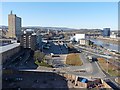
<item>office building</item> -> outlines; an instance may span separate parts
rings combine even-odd
[[[109,37],[110,35],[110,28],[104,28],[102,33],[103,37]]]
[[[41,47],[42,43],[42,38],[41,34],[37,33],[36,36],[37,40],[37,44],[39,48]]]
[[[8,16],[8,37],[10,38],[19,39],[20,38],[21,30],[21,18],[16,16],[16,14],[12,14],[12,10],[11,12]]]
[[[29,32],[24,31],[24,33],[25,34],[21,35],[20,41],[20,45],[24,48],[28,48],[34,51],[36,50],[37,46],[37,39],[36,34]]]
[[[81,39],[85,39],[85,34],[75,34],[75,39],[77,42]]]

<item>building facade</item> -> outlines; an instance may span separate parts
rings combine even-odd
[[[8,33],[7,29],[0,29],[0,38],[6,38],[7,37],[7,33]]]
[[[11,39],[7,39],[1,38],[0,41],[0,46],[4,46],[12,43],[11,41],[13,41]]]
[[[17,53],[19,53],[21,49],[20,47],[20,43],[15,43],[11,44],[3,46],[0,47],[0,56],[2,59],[2,63],[6,63],[7,61],[11,60],[11,57]]]
[[[8,37],[11,38],[19,38],[21,33],[21,18],[16,16],[16,14],[12,14],[12,10],[11,12],[8,16]]]
[[[20,40],[20,45],[24,48],[28,48],[34,51],[36,50],[37,46],[37,38],[35,34],[30,33],[26,32],[28,33],[24,32],[23,36],[22,34]]]
[[[92,40],[80,39],[79,42],[80,46],[81,45],[91,46],[95,43],[91,41]]]
[[[42,42],[42,36],[41,35],[37,35],[37,43],[39,47],[41,46]]]
[[[113,31],[110,36],[110,38],[115,38],[113,39],[117,38],[117,36]]]
[[[102,35],[104,36],[102,37],[109,37],[110,35],[110,28],[104,28],[103,31]]]
[[[74,40],[78,42],[80,39],[85,39],[85,34],[75,34],[74,38],[76,39]]]
[[[80,39],[79,44],[82,45],[86,45],[86,40],[84,39]]]

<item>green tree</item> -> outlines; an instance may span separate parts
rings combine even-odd
[[[45,54],[43,53],[38,50],[39,51],[35,51],[34,54],[34,60],[38,60],[40,63],[44,58]]]

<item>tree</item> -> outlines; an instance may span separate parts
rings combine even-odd
[[[34,60],[38,60],[40,63],[44,58],[45,54],[41,52],[38,50],[34,52]]]

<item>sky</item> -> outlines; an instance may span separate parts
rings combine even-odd
[[[53,27],[63,27],[81,29],[98,29],[107,28],[111,28],[111,30],[118,30],[118,3],[116,2],[2,2],[2,22],[0,22],[0,25],[8,25],[8,15],[12,9],[14,15],[15,13],[17,16],[22,18],[22,26],[34,26]]]

